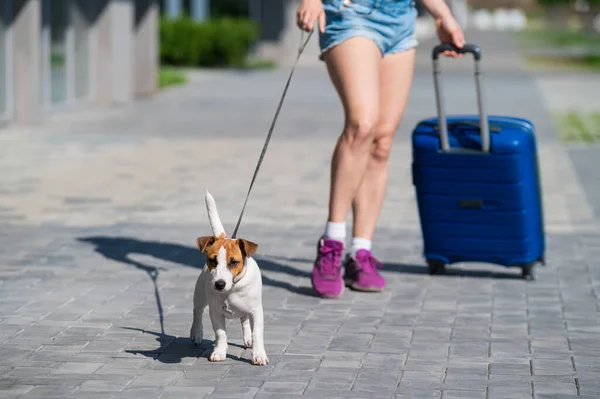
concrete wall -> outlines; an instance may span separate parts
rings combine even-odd
[[[133,28],[134,36],[134,53],[133,68],[135,72],[135,79],[134,94],[141,96],[145,96],[153,94],[157,88],[157,81],[156,77],[158,73],[159,59],[159,28],[158,23],[159,13],[159,9],[155,0],[136,0],[135,15],[135,19]]]
[[[74,76],[69,76],[67,91],[70,95],[66,103],[61,104],[60,108],[68,108],[86,103],[100,105],[122,104],[131,101],[138,95],[151,95],[156,91],[159,60],[158,55],[158,0],[88,0],[90,7],[86,10],[85,17],[90,21],[89,40],[89,78],[90,94],[85,100],[76,100],[73,88]],[[52,104],[45,104],[42,97],[43,87],[49,87],[48,59],[49,55],[47,50],[42,54],[43,43],[42,36],[42,4],[44,0],[0,0],[11,1],[12,11],[10,26],[12,34],[12,49],[9,57],[12,61],[12,77],[8,76],[13,85],[12,103],[13,109],[11,123],[32,123],[41,121],[45,106],[52,112]],[[74,54],[70,53],[73,58],[67,60],[67,74],[75,75]],[[73,48],[71,37],[67,47]]]
[[[12,31],[12,56],[13,62],[12,75],[13,87],[13,120],[20,122],[30,122],[39,120],[41,113],[42,88],[41,83],[41,48],[40,44],[41,8],[40,0],[19,0],[13,2],[11,27]]]
[[[133,47],[134,39],[133,34],[134,2],[127,0],[109,0],[104,2],[104,6],[96,22],[98,49],[96,60],[97,69],[98,103],[105,105],[112,103],[123,103],[133,100],[133,80],[134,76],[133,63]]]

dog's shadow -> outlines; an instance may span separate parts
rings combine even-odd
[[[165,363],[179,363],[183,357],[199,355],[212,346],[209,341],[204,341],[200,347],[196,347],[189,338],[181,338],[169,335],[165,332],[163,307],[158,285],[158,279],[161,271],[167,270],[165,268],[154,266],[137,261],[130,256],[135,254],[148,256],[200,270],[205,265],[205,256],[195,247],[177,244],[153,241],[145,241],[126,237],[90,236],[78,238],[78,241],[94,245],[94,250],[105,258],[134,267],[146,273],[153,283],[155,297],[161,332],[154,332],[128,327],[122,327],[158,336],[157,337],[160,347],[154,350],[148,351],[132,350],[126,352],[147,356]],[[303,278],[307,281],[310,276],[309,272],[300,270],[283,263],[272,261],[265,257],[256,257],[259,267],[263,270],[282,273]],[[296,294],[315,297],[315,292],[308,286],[297,286],[285,281],[279,281],[262,274],[262,280],[264,285],[285,289]],[[228,344],[234,346],[240,346],[232,343]]]
[[[202,269],[205,263],[205,256],[195,247],[155,241],[144,241],[132,238],[124,237],[91,236],[79,238],[79,241],[95,245],[95,251],[109,259],[133,266],[148,273],[151,277],[163,269],[143,264],[132,259],[129,255],[135,254],[151,256],[155,258],[193,268]],[[287,264],[273,261],[271,256],[256,256],[260,269],[266,271],[284,273],[293,276],[307,278],[311,276],[309,272],[297,269]],[[263,285],[285,289],[296,294],[308,296],[315,296],[312,289],[308,286],[297,286],[283,281],[279,281],[262,274]]]
[[[184,338],[138,328],[127,327],[123,327],[123,329],[135,331],[156,336],[160,346],[153,350],[125,350],[125,352],[136,355],[140,355],[157,360],[162,363],[173,364],[181,363],[184,358],[190,357],[203,358],[208,360],[213,347],[213,341],[205,340],[199,345],[194,344],[189,338]],[[252,364],[251,359],[240,357],[236,357],[228,353],[227,358]],[[234,343],[228,342],[229,347],[233,346],[245,350],[244,346]]]

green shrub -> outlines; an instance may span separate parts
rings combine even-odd
[[[561,5],[570,5],[574,2],[571,0],[538,0],[538,4],[543,5],[541,6]]]
[[[244,62],[252,45],[258,38],[258,26],[248,19],[238,18],[217,18],[199,22],[193,21],[188,16],[176,19],[161,19],[160,28],[160,50],[161,62],[167,65],[213,67],[241,66]]]
[[[216,1],[210,1],[210,15],[215,16],[246,17],[248,14],[248,0],[218,0]]]

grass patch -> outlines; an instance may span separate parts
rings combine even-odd
[[[553,29],[544,27],[544,28],[527,29],[516,33],[517,37],[521,44],[531,46],[543,45],[550,47],[557,47],[561,48],[577,46],[588,47],[600,47],[600,35],[597,35],[574,29]]]
[[[527,59],[530,66],[537,68],[542,67],[563,70],[598,71],[600,72],[600,54],[588,54],[579,57],[571,56],[531,56]]]
[[[600,71],[600,35],[574,29],[554,29],[543,27],[523,31],[515,33],[518,42],[530,66],[536,68],[547,68],[563,70]]]
[[[248,58],[241,67],[241,69],[250,70],[269,69],[273,69],[277,67],[277,62],[274,60],[255,58]]]
[[[600,142],[600,112],[586,113],[571,112],[559,113],[554,114],[554,118],[557,124],[559,136],[564,142],[582,142],[587,144],[598,143]]]
[[[160,67],[159,72],[158,81],[158,85],[160,89],[165,88],[171,86],[179,85],[183,84],[187,82],[187,77],[184,72],[178,69],[170,67]]]

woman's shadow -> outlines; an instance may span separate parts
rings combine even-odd
[[[134,254],[151,256],[166,261],[201,270],[205,263],[205,256],[195,247],[155,241],[146,241],[125,237],[98,236],[78,237],[78,241],[94,245],[94,250],[106,258],[115,261],[134,267],[146,273],[153,283],[155,298],[160,325],[160,332],[148,331],[136,328],[124,327],[125,328],[155,335],[160,345],[157,349],[148,351],[132,350],[127,353],[140,354],[167,363],[179,363],[185,356],[198,356],[210,348],[205,341],[200,347],[194,346],[188,338],[180,338],[166,334],[164,324],[164,316],[162,303],[158,285],[158,279],[161,271],[167,270],[166,268],[149,265],[133,259],[130,255]],[[292,276],[303,277],[308,281],[311,273],[294,268],[285,264],[272,261],[266,258],[257,257],[257,261],[262,270],[285,273]],[[315,296],[313,290],[308,286],[301,287],[265,276],[263,272],[262,278],[263,284],[284,289],[296,294],[308,296]],[[233,346],[240,346],[235,344],[229,343]]]

